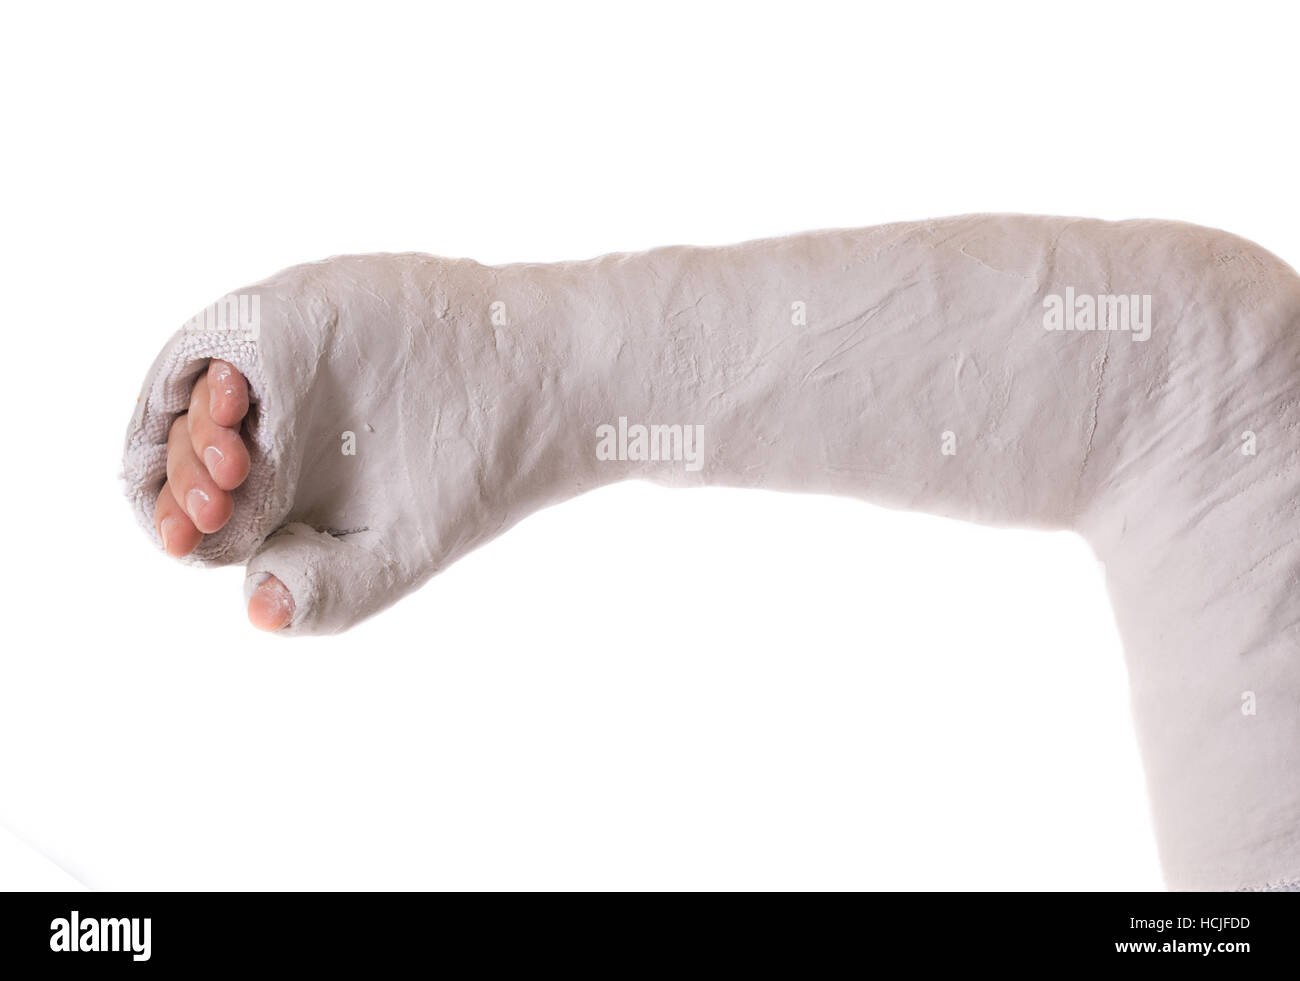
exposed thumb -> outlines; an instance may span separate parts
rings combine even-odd
[[[401,592],[395,589],[399,576],[399,567],[382,547],[379,536],[365,531],[338,537],[297,522],[282,527],[264,542],[246,565],[245,603],[253,602],[259,587],[264,587],[255,601],[261,606],[279,601],[288,604],[287,623],[277,632],[288,635],[310,635],[335,633],[346,629],[390,604]],[[288,591],[288,598],[266,581],[273,575]]]

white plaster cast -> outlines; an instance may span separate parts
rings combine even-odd
[[[298,605],[289,635],[339,631],[382,608],[534,510],[619,478],[840,493],[974,521],[1079,531],[1102,558],[1127,655],[1132,695],[1167,879],[1174,888],[1269,888],[1300,880],[1300,528],[1300,277],[1266,250],[1224,232],[1163,221],[1106,222],[1020,216],[972,216],[857,230],[823,232],[720,248],[677,247],[570,263],[499,266],[413,254],[338,257],[289,269],[239,293],[260,297],[258,332],[193,324],[173,338],[150,372],[127,438],[126,480],[141,521],[153,535],[152,508],[164,477],[165,433],[209,357],[227,358],[249,378],[255,404],[247,429],[254,466],[227,527],[202,541],[197,563],[247,562],[249,587],[271,572],[288,585]],[[620,423],[701,426],[700,462],[597,458],[597,429]],[[1123,295],[1150,304],[1145,330],[1047,329],[1086,326],[1087,300]],[[355,455],[340,451],[345,432],[354,436]]]

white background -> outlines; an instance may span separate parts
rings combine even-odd
[[[285,266],[339,252],[418,250],[495,261],[564,259],[679,242],[721,243],[810,229],[984,211],[1178,218],[1231,229],[1294,261],[1298,256],[1295,24],[1252,4],[908,5],[733,4],[392,6],[367,3],[7,6],[0,26],[3,157],[5,633],[0,652],[0,826],[92,888],[1161,888],[1117,640],[1098,567],[1074,536],[995,531],[828,498],[619,485],[534,516],[375,620],[335,639],[291,641],[258,635],[244,623],[240,570],[193,571],[166,560],[136,527],[117,484],[122,437],[143,375],[166,337],[206,302]],[[0,887],[34,882],[16,858],[0,864]]]

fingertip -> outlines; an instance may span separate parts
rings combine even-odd
[[[253,626],[260,630],[274,632],[286,626],[292,618],[295,609],[293,598],[287,587],[274,576],[269,576],[256,587],[249,600],[247,609],[248,617]]]
[[[214,443],[203,448],[202,459],[209,475],[220,490],[232,491],[241,485],[247,477],[251,468],[251,461],[247,450],[242,441],[237,436],[231,440],[218,432]],[[216,442],[222,443],[225,447],[217,446]]]
[[[176,502],[169,484],[164,484],[155,506],[154,516],[156,531],[166,554],[175,558],[181,558],[192,552],[202,539],[202,535]]]
[[[229,493],[213,488],[211,493],[202,487],[195,485],[186,490],[182,503],[184,511],[197,529],[204,534],[212,534],[220,530],[229,520],[233,512],[233,500]]]
[[[248,394],[246,381],[240,372],[229,363],[218,359],[213,359],[209,365],[207,379],[210,416],[217,425],[236,429],[248,411]]]
[[[171,515],[159,521],[158,534],[167,555],[176,558],[182,558],[192,552],[202,538],[201,534],[184,515]]]

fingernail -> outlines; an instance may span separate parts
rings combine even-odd
[[[165,551],[170,553],[169,533],[169,529],[174,528],[178,519],[174,516],[164,518],[160,524],[159,531]]]
[[[210,474],[215,475],[216,469],[224,459],[224,456],[218,448],[214,446],[207,446],[203,452],[203,459]]]
[[[199,512],[210,500],[209,496],[202,490],[196,487],[190,490],[186,495],[186,509],[192,519],[198,524],[198,520]]]
[[[218,362],[210,373],[209,382],[210,387],[209,408],[210,413],[215,412],[219,401],[223,394],[229,397],[233,392],[233,388],[227,384],[222,390],[221,386],[229,380],[231,373],[230,367],[223,362]]]
[[[289,623],[292,618],[295,608],[292,595],[284,584],[274,577],[269,577],[254,590],[249,606],[249,615],[254,625],[263,630],[274,631],[281,629]]]

